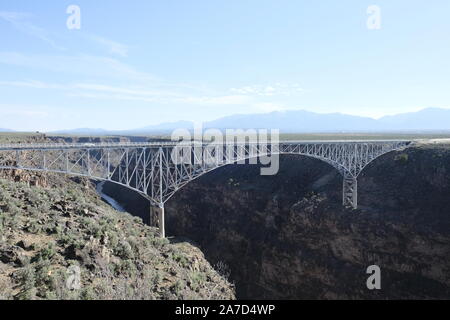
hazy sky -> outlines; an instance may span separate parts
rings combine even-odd
[[[450,0],[341,0],[221,0],[129,0],[125,1],[97,0],[60,1],[48,0],[0,0],[0,127],[21,130],[49,130],[84,127],[115,129],[136,128],[168,121],[187,120],[205,121],[236,113],[256,113],[290,109],[303,109],[318,112],[338,112],[376,117],[430,107],[450,107]],[[381,10],[381,30],[369,30],[367,25],[369,5],[377,5]],[[70,4],[81,8],[81,29],[68,29],[66,23],[70,15],[65,12]]]

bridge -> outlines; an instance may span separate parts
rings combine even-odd
[[[277,159],[273,156],[284,154],[290,154],[307,156],[321,160],[336,168],[343,177],[343,206],[357,209],[357,178],[365,167],[380,156],[395,150],[401,150],[409,146],[411,142],[397,140],[367,141],[288,141],[270,144],[266,142],[226,143],[209,143],[193,141],[185,142],[106,143],[42,144],[18,144],[0,145],[0,169],[14,169],[60,173],[87,177],[95,180],[108,181],[124,186],[137,192],[151,202],[150,222],[160,229],[161,236],[165,238],[164,217],[164,205],[178,190],[191,181],[219,167],[237,163],[256,163],[257,159],[266,164]]]

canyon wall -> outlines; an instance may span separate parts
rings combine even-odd
[[[335,169],[318,160],[300,156],[281,156],[280,173],[275,176],[260,176],[258,165],[236,165],[220,168],[190,183],[176,194],[166,205],[166,229],[169,236],[190,239],[198,245],[212,264],[221,261],[229,266],[239,298],[288,299],[355,299],[450,298],[450,149],[443,146],[421,146],[385,155],[368,166],[359,177],[359,207],[355,210],[342,208],[342,179]],[[116,186],[109,185],[107,192],[125,205],[127,210],[144,217],[148,216],[148,203],[140,196]],[[382,289],[371,291],[366,288],[366,268],[371,265],[378,265],[381,269]]]

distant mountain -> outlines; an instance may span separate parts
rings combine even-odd
[[[378,122],[382,123],[384,127],[393,128],[397,130],[450,130],[450,109],[432,108],[428,108],[418,111],[419,112],[406,113],[390,116],[386,116],[379,119]]]
[[[281,132],[331,132],[354,131],[379,130],[383,129],[377,120],[371,118],[348,115],[338,113],[322,114],[301,110],[295,111],[281,111],[263,114],[236,115],[222,118],[217,120],[206,123],[204,127],[211,128],[217,128],[221,129],[230,128],[237,128],[248,129],[252,128],[259,129],[280,129]]]
[[[14,132],[14,130],[7,129],[3,128],[0,128],[0,132]]]
[[[172,130],[180,128],[192,130],[194,126],[193,122],[185,121],[178,121],[176,122],[164,123],[157,125],[149,126],[137,129],[131,130],[126,130],[123,132],[136,133],[164,133],[174,131]]]
[[[441,131],[450,130],[450,109],[428,108],[417,112],[405,113],[392,116],[388,116],[378,119],[350,115],[339,113],[334,113],[322,114],[301,110],[280,111],[260,114],[241,114],[224,117],[216,120],[204,123],[204,128],[231,129],[249,129],[253,128],[258,129],[278,129],[282,132],[288,133],[299,132],[311,133],[316,132],[371,132],[394,131]],[[178,128],[185,128],[190,129],[194,126],[191,122],[181,121],[174,123],[169,123],[143,128],[148,132],[165,131],[171,131]]]
[[[104,129],[98,128],[78,128],[76,129],[62,130],[50,132],[50,133],[55,134],[66,134],[85,135],[106,135],[114,131],[109,131]]]
[[[223,129],[278,129],[284,133],[351,132],[420,131],[445,131],[450,130],[450,109],[428,108],[417,112],[406,113],[390,116],[386,116],[379,119],[349,115],[340,113],[333,113],[323,114],[300,110],[281,111],[259,114],[241,114],[224,117],[203,124],[204,129],[212,128]],[[109,131],[101,129],[88,129],[90,128],[59,131],[58,133],[72,134],[99,135],[114,134],[118,135],[133,134],[166,134],[180,128],[192,130],[194,126],[192,122],[186,121],[177,121],[179,122],[164,123],[131,130],[115,131]]]
[[[177,121],[179,122],[163,123],[158,125],[148,126],[146,127],[128,130],[107,130],[99,128],[81,128],[65,130],[52,131],[51,134],[56,134],[89,135],[125,135],[148,134],[166,134],[171,132],[175,129],[180,128],[185,128],[191,130],[193,129],[193,123],[186,121]]]

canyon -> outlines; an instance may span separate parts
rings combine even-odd
[[[318,160],[300,156],[281,156],[280,173],[275,176],[259,176],[259,165],[233,165],[218,169],[190,183],[179,191],[166,205],[166,230],[172,241],[187,240],[199,247],[211,264],[221,263],[229,269],[230,279],[235,282],[237,298],[244,299],[446,299],[450,296],[450,149],[446,145],[419,145],[406,150],[385,155],[368,166],[359,177],[359,209],[353,210],[342,207],[342,178],[334,168]],[[116,185],[106,184],[102,191],[114,198],[128,211],[143,218],[148,223],[149,203],[139,195]],[[369,276],[366,271],[370,265],[379,265],[383,282],[381,290],[367,290],[366,281]]]

